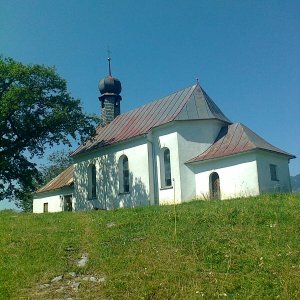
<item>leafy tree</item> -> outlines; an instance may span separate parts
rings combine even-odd
[[[42,165],[40,169],[41,170],[42,178],[42,182],[41,186],[47,183],[58,175],[67,168],[73,163],[73,159],[70,155],[72,151],[59,150],[61,151],[56,151],[48,156],[48,161],[47,163]]]
[[[26,65],[9,58],[0,57],[0,182],[0,199],[19,199],[32,192],[38,182],[42,181],[41,173],[37,168],[36,164],[31,161],[34,156],[42,157],[46,148],[59,144],[71,145],[72,140],[79,140],[83,142],[94,135],[98,118],[84,113],[79,100],[72,97],[67,90],[66,81],[59,76],[54,68],[41,65]]]

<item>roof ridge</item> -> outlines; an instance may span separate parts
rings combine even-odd
[[[172,96],[180,92],[182,92],[187,89],[191,88],[191,89],[197,85],[198,84],[194,85],[188,86],[182,89],[178,89],[177,91],[173,92],[170,94],[163,96],[152,101],[144,104],[142,105],[120,114],[120,115],[116,117],[116,119],[120,117],[121,116],[123,116],[138,109],[140,109],[144,107],[149,105],[153,105],[155,103],[163,100],[168,97]]]
[[[232,151],[234,152],[240,143],[243,136],[243,132],[245,131],[242,131],[239,138],[237,143],[236,144],[233,148]],[[236,129],[235,129],[236,131],[238,127],[241,126],[241,123],[238,122],[236,123],[231,124],[234,125],[236,124]]]
[[[190,86],[190,90],[187,94],[182,102],[182,106],[178,108],[178,109],[172,116],[173,121],[181,112],[185,106],[185,103],[186,105],[188,98],[189,100],[191,96],[194,91],[198,85],[199,84],[194,84],[196,85]]]
[[[210,111],[210,110],[207,99],[206,99],[204,90],[203,90],[201,86],[199,84],[199,87],[203,96],[203,97],[205,100],[205,106],[207,113],[208,115]]]
[[[241,123],[238,124],[240,124],[243,131],[247,137],[248,139],[254,147],[258,148],[255,142],[254,140],[253,142],[253,136],[257,137],[265,143],[275,148],[278,148],[274,146],[268,142],[263,138],[259,135],[253,131],[248,127],[245,125]]]
[[[273,145],[267,141],[259,135],[253,131],[248,127],[245,125],[241,123],[240,123],[243,129],[249,140],[255,148],[265,150],[276,152],[290,156],[293,158],[295,158],[295,156]],[[257,144],[254,140],[253,142],[253,137],[258,138]],[[265,144],[266,144],[266,146],[262,146],[258,144],[261,143],[261,142]]]
[[[237,130],[238,124],[237,124],[234,129],[234,131],[229,141],[227,146],[225,147],[223,151],[226,152],[227,149],[229,148],[235,134]],[[225,139],[226,134],[225,136],[224,134],[224,138],[222,142],[222,144]],[[233,125],[235,124],[230,124]],[[228,125],[227,128],[229,127]]]
[[[256,135],[257,136],[262,139],[262,138],[253,131],[250,129],[245,125],[241,123],[239,123],[243,132],[246,136],[253,147],[256,147],[256,145],[253,140],[251,136],[251,134],[249,137],[249,133],[252,134]],[[265,139],[264,141],[266,142]]]

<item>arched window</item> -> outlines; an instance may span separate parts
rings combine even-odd
[[[88,171],[88,198],[91,199],[95,199],[96,197],[96,168],[94,164],[93,164],[89,166]]]
[[[215,200],[219,200],[220,198],[220,181],[218,173],[214,172],[210,175],[210,189],[211,199]]]
[[[170,161],[170,150],[167,148],[163,148],[161,154],[160,158],[161,160],[161,183],[162,187],[167,187],[172,186],[171,164]]]
[[[164,169],[165,177],[164,175],[165,182],[165,186],[170,186],[172,185],[171,180],[171,172],[170,155],[170,151],[169,149],[165,149],[164,154]]]
[[[120,157],[119,162],[119,189],[120,193],[128,193],[129,191],[129,166],[128,159],[126,155],[124,155]]]

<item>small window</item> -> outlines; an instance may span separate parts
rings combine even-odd
[[[43,212],[46,213],[48,212],[48,203],[44,203],[43,206]]]
[[[119,189],[120,193],[128,193],[129,191],[129,165],[127,156],[124,155],[120,157],[119,163]]]
[[[92,175],[91,173],[92,177],[92,197],[93,199],[96,198],[96,168],[94,164],[91,169]]]
[[[270,170],[271,180],[274,181],[278,181],[277,166],[273,164],[270,164]]]
[[[165,186],[170,186],[172,185],[171,180],[171,172],[170,155],[170,150],[168,149],[167,148],[164,152],[164,163],[165,179]]]
[[[91,199],[95,199],[96,197],[96,166],[93,164],[89,166],[88,171],[88,198]]]
[[[161,152],[160,158],[161,178],[161,184],[162,188],[172,187],[172,178],[171,171],[170,154],[170,150],[167,148],[163,148]]]

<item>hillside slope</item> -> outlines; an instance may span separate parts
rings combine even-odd
[[[108,211],[99,211],[35,215],[27,213],[0,212],[0,299],[182,299],[216,299],[220,298],[239,299],[300,299],[300,256],[299,247],[300,225],[300,194],[293,195],[278,195],[226,201],[198,201],[176,206],[151,207]],[[82,266],[78,266],[80,259]]]

